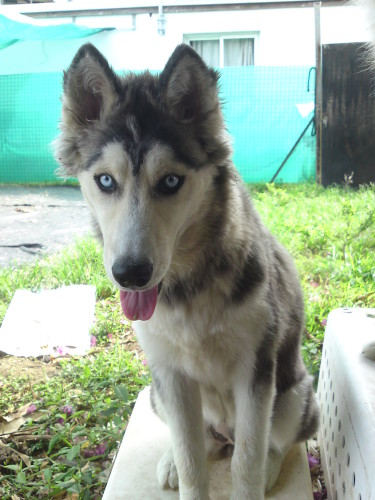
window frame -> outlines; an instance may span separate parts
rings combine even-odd
[[[219,68],[224,68],[224,41],[227,39],[253,39],[253,53],[254,67],[257,63],[257,55],[259,39],[259,32],[255,31],[250,31],[248,32],[208,33],[204,33],[184,34],[183,38],[183,42],[189,45],[193,41],[200,41],[219,40],[219,55],[220,63]]]

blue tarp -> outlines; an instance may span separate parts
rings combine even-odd
[[[67,23],[55,25],[49,25],[44,21],[35,21],[28,17],[20,14],[10,17],[0,13],[0,50],[20,41],[31,40],[62,40],[88,37],[104,30],[103,28],[89,28],[71,23]],[[104,28],[107,29],[114,29],[112,28]]]

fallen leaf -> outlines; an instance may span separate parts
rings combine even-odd
[[[7,436],[19,430],[19,428],[27,421],[26,417],[22,416],[20,416],[20,417],[12,419],[13,420],[2,422],[0,425],[0,435]]]
[[[33,418],[31,419],[36,420],[45,415],[45,412],[36,411],[30,414],[25,414],[16,418],[4,417],[0,423],[0,436],[8,436],[18,431],[22,425],[24,425],[28,419]],[[26,405],[26,408],[30,406]]]
[[[4,417],[4,418],[9,422],[14,419],[16,419],[26,414],[29,407],[30,407],[31,403],[27,403],[19,408],[18,409],[17,411],[10,414]]]

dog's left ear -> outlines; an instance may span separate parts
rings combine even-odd
[[[208,68],[199,55],[189,45],[182,44],[177,47],[168,61],[163,71],[160,76],[160,84],[163,96],[165,109],[170,114],[178,121],[185,123],[190,123],[206,117],[209,112],[217,109],[219,102],[217,86],[218,78],[218,74],[212,68]]]

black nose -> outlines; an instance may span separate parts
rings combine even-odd
[[[126,288],[139,287],[145,286],[150,280],[152,276],[153,270],[153,264],[148,262],[144,262],[138,263],[139,262],[119,260],[113,264],[112,268],[112,272],[113,276],[119,285]]]

